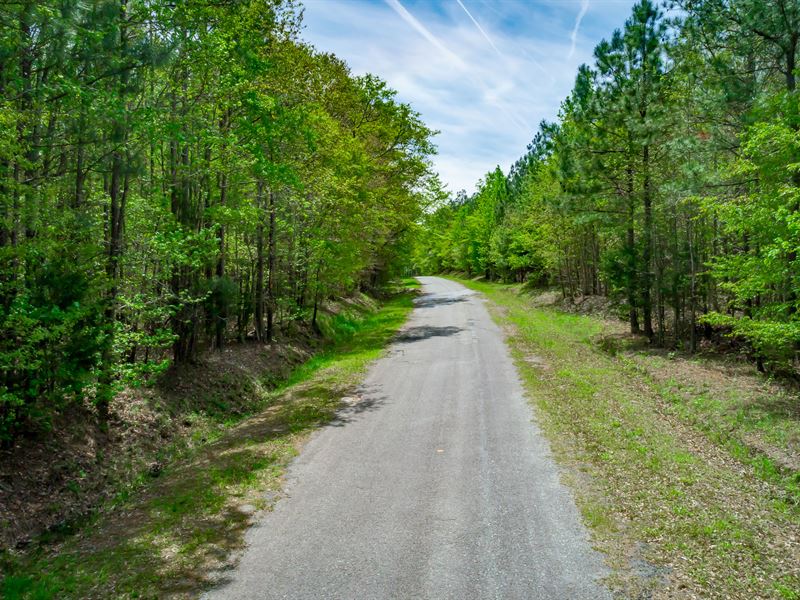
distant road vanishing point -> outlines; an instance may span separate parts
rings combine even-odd
[[[373,365],[357,397],[336,422],[314,435],[287,475],[287,495],[247,533],[248,547],[237,566],[204,599],[309,598],[378,599],[384,598],[479,599],[600,599],[612,597],[599,580],[607,573],[601,555],[592,549],[569,491],[559,482],[558,471],[531,412],[499,327],[492,321],[481,299],[459,284],[437,277],[420,277],[424,288],[410,319],[385,356]]]

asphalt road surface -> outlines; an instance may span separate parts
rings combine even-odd
[[[247,533],[248,546],[237,568],[227,574],[205,599],[310,598],[380,599],[387,598],[473,599],[506,598],[600,599],[611,597],[599,581],[606,573],[601,556],[592,549],[570,493],[559,481],[557,469],[525,399],[500,329],[492,321],[480,297],[459,284],[435,277],[422,277],[423,292],[410,319],[384,358],[374,363],[360,391],[338,421],[314,435],[287,475],[287,495]]]

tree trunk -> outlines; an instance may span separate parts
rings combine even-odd
[[[216,315],[215,334],[215,347],[219,350],[223,349],[228,316],[228,298],[221,298],[219,309],[220,313]],[[215,274],[218,280],[218,285],[222,285],[222,281],[225,276],[225,229],[224,224],[220,223],[217,230],[218,246],[218,256],[216,265]],[[221,173],[219,180],[220,195],[219,200],[220,206],[225,206],[227,199],[227,174]]]
[[[220,304],[220,314],[216,315],[215,338],[215,347],[219,350],[223,349],[225,338],[225,332],[227,328],[228,312],[228,298],[223,298]],[[225,227],[223,223],[219,223],[217,232],[218,242],[218,257],[215,272],[219,285],[225,276],[226,249],[225,244]],[[222,208],[227,204],[228,186],[227,164],[225,160],[227,145],[223,140],[221,152],[221,168],[218,179],[219,193],[219,204]],[[226,109],[220,123],[220,130],[223,136],[227,136],[230,114],[230,110]]]
[[[76,154],[75,192],[73,208],[80,209],[83,205],[85,197],[84,187],[87,174],[84,166],[85,146],[84,138],[85,122],[85,109],[82,102],[81,113],[79,118]]]
[[[637,274],[635,238],[635,214],[634,191],[634,178],[632,165],[629,163],[627,170],[627,180],[628,208],[626,238],[626,242],[629,264],[626,266],[628,271],[626,280],[627,298],[629,305],[629,316],[630,330],[632,334],[640,334],[640,328],[637,307]]]
[[[643,197],[644,219],[642,267],[642,301],[644,333],[652,342],[654,335],[652,324],[652,303],[651,299],[652,281],[651,266],[652,258],[652,236],[653,222],[651,188],[649,168],[649,145],[645,144],[642,151],[643,173]]]
[[[689,240],[690,283],[690,352],[695,353],[697,349],[697,330],[696,307],[696,270],[695,266],[693,230],[690,218],[687,225],[687,236]]]
[[[109,298],[112,319],[114,318],[115,310],[114,306],[117,294],[117,281],[119,270],[119,260],[121,255],[122,241],[122,184],[122,150],[114,151],[112,158],[111,180],[109,191],[110,204],[109,213],[109,243],[107,267],[107,273],[110,281]]]
[[[106,271],[109,282],[106,311],[106,319],[112,337],[117,314],[118,282],[122,249],[124,211],[128,189],[128,177],[127,170],[123,174],[123,164],[126,157],[127,130],[124,116],[118,116],[114,121],[111,134],[112,151],[110,180],[108,190],[110,204],[108,208],[108,243]],[[108,341],[103,353],[103,375],[100,379],[101,391],[98,395],[97,405],[100,417],[103,422],[107,421],[111,392],[112,375],[111,370],[113,341]],[[120,26],[118,44],[119,55],[124,55],[127,48],[127,0],[120,0],[119,5]],[[119,74],[117,82],[117,92],[121,100],[124,104],[127,91],[128,79],[127,70]]]
[[[257,185],[257,205],[259,208],[258,223],[256,231],[256,277],[254,307],[254,326],[256,339],[260,342],[265,341],[264,322],[264,234],[263,215],[260,210],[262,206],[263,197],[263,184],[260,180]]]
[[[677,208],[673,208],[671,222],[672,220],[673,271],[671,279],[671,292],[673,311],[673,343],[677,346],[679,343],[681,329],[682,293],[680,282],[680,274],[683,270],[679,260],[680,249],[679,236],[680,227],[679,220],[679,214]]]
[[[268,194],[268,213],[269,217],[268,240],[268,250],[267,315],[266,342],[272,342],[274,337],[274,312],[276,303],[275,300],[275,278],[276,256],[276,218],[275,195],[271,188]]]
[[[314,292],[313,309],[311,325],[313,331],[318,334],[321,333],[317,319],[318,314],[319,292],[320,288],[319,281],[319,277],[321,272],[322,262],[321,259],[317,266],[314,287]]]

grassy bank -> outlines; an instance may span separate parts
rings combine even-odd
[[[360,381],[369,363],[377,357],[412,309],[411,294],[407,291],[372,309],[362,304],[343,307],[320,322],[332,344],[298,368],[272,391],[262,390],[264,411],[220,430],[186,457],[151,475],[152,479],[129,496],[119,497],[111,507],[73,529],[48,535],[25,553],[5,553],[0,564],[3,571],[0,596],[8,600],[20,598],[121,598],[190,597],[213,581],[213,573],[230,566],[243,546],[243,535],[257,512],[270,509],[280,496],[282,473],[312,431],[333,419],[342,397]]]
[[[789,391],[778,393],[774,385],[719,359],[701,359],[653,351],[626,335],[621,325],[594,317],[565,313],[539,304],[515,286],[460,280],[464,284],[486,295],[496,320],[506,328],[512,351],[538,419],[563,470],[564,480],[572,487],[585,522],[591,529],[594,543],[607,554],[614,570],[610,583],[625,597],[793,598],[800,598],[800,515],[795,461],[800,437],[800,421]]]

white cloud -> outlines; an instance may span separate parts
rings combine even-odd
[[[571,58],[575,52],[578,34],[581,23],[589,7],[589,0],[581,0],[580,9],[576,18],[573,29],[570,35],[571,43],[570,51],[567,58]]]
[[[473,16],[461,0],[456,0],[459,5],[464,11],[470,19],[481,34],[495,51],[501,58],[505,59],[505,58],[489,36],[479,23]]]
[[[385,0],[387,5],[389,5],[401,18],[435,47],[446,57],[456,65],[461,68],[465,67],[463,61],[451,51],[419,21],[397,0]]]
[[[434,4],[425,0],[354,1],[350,0],[306,0],[304,37],[320,49],[333,52],[348,62],[355,74],[371,72],[385,79],[398,93],[399,99],[411,103],[431,128],[442,131],[435,141],[440,149],[433,163],[452,192],[462,188],[472,191],[477,180],[499,164],[505,171],[525,150],[540,119],[554,119],[563,98],[570,92],[579,63],[590,61],[593,46],[625,21],[630,4],[626,2],[610,5],[615,11],[589,11],[578,36],[574,13],[579,3],[547,0],[479,4],[473,0],[451,0]],[[573,55],[571,31],[576,31]],[[596,12],[606,21],[595,23]]]

